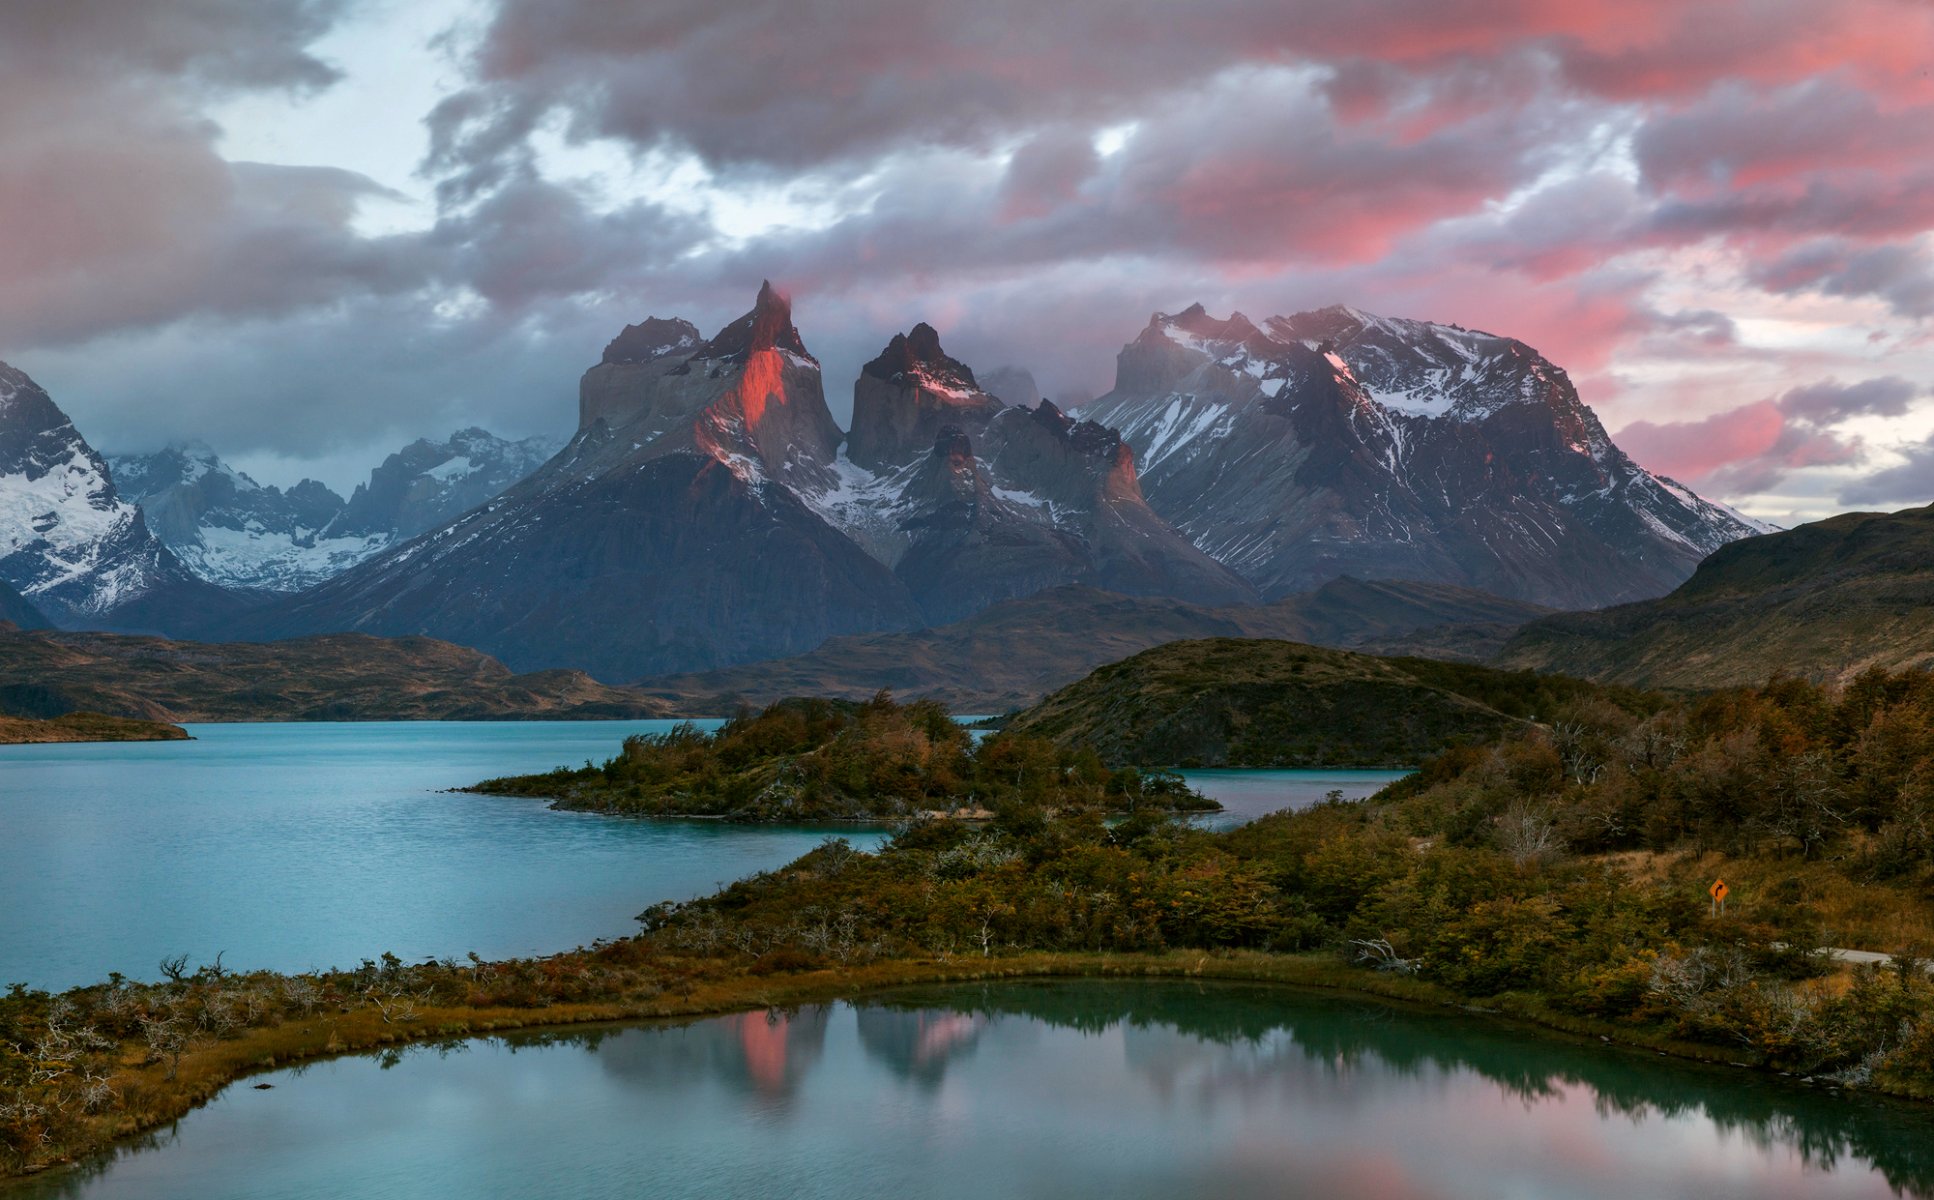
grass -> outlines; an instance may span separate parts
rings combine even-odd
[[[1794,856],[1744,856],[1719,853],[1629,851],[1596,857],[1617,866],[1639,882],[1664,883],[1692,879],[1704,886],[1723,878],[1730,888],[1726,912],[1745,920],[1785,914],[1801,906],[1818,922],[1821,944],[1836,948],[1927,956],[1934,947],[1934,897],[1913,894],[1898,887],[1849,879],[1838,861]]]

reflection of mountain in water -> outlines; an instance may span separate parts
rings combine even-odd
[[[680,1026],[654,1026],[628,1030],[597,1043],[599,1064],[613,1076],[650,1087],[689,1086],[712,1080],[765,1101],[788,1102],[824,1052],[830,1007],[810,1006],[792,1010],[766,1010],[735,1014]]]
[[[883,1007],[868,1007],[857,1010],[857,1026],[860,1039],[869,1055],[887,1064],[896,1074],[929,1088],[938,1087],[950,1062],[971,1054],[988,1022],[984,1016],[947,1009],[906,1010]]]
[[[1447,1077],[1460,1070],[1476,1073],[1528,1104],[1589,1088],[1598,1112],[1637,1121],[1707,1119],[1721,1132],[1763,1149],[1786,1148],[1819,1169],[1847,1160],[1870,1162],[1897,1191],[1934,1196],[1934,1112],[1877,1097],[1801,1088],[1788,1083],[1626,1051],[1562,1041],[1497,1022],[1397,1009],[1264,985],[1041,982],[907,990],[893,995],[892,1004],[930,1013],[941,1008],[990,1020],[1021,1015],[1055,1026],[1098,1034],[1120,1025],[1127,1064],[1160,1094],[1187,1097],[1203,1106],[1271,1091],[1329,1111],[1352,1109],[1420,1077]]]

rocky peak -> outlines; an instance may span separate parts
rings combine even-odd
[[[791,353],[817,366],[817,362],[807,350],[799,333],[792,321],[790,300],[775,289],[769,280],[763,282],[752,310],[724,327],[717,335],[700,347],[694,358],[742,364],[757,350],[774,349]]]
[[[942,351],[937,330],[922,321],[906,334],[895,334],[882,353],[862,368],[864,373],[886,381],[910,380],[931,390],[972,392],[980,390],[971,369]]]
[[[1176,388],[1205,365],[1212,365],[1219,373],[1260,379],[1268,375],[1271,362],[1280,355],[1280,346],[1239,311],[1222,320],[1209,315],[1203,305],[1197,303],[1176,314],[1155,313],[1140,335],[1123,349],[1117,359],[1117,391],[1151,392]]]
[[[613,364],[634,364],[655,361],[681,352],[695,349],[703,340],[696,326],[683,318],[662,319],[649,315],[642,323],[627,326],[604,349],[602,362]]]
[[[925,452],[944,429],[953,428],[968,436],[977,435],[1002,406],[1001,401],[981,390],[970,367],[946,354],[933,327],[922,322],[905,334],[896,334],[877,358],[866,364],[855,383],[852,427],[848,437],[847,457],[870,470],[901,466]]]

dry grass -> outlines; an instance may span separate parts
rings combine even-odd
[[[1803,859],[1795,855],[1744,857],[1717,853],[1628,851],[1604,856],[1638,882],[1658,886],[1678,886],[1690,881],[1703,889],[1722,877],[1730,888],[1726,911],[1748,918],[1759,916],[1789,918],[1794,907],[1804,907],[1819,923],[1823,944],[1840,948],[1887,953],[1934,954],[1934,896],[1923,890],[1856,881],[1846,875],[1843,863]]]

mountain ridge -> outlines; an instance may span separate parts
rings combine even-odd
[[[1499,665],[1570,673],[1613,682],[1680,689],[1762,685],[1775,675],[1794,675],[1823,682],[1845,683],[1867,669],[1934,669],[1934,505],[1888,513],[1849,513],[1725,546],[1704,561],[1685,583],[1665,597],[1590,613],[1555,614],[1527,624],[1499,651]]]
[[[1436,580],[1559,607],[1593,607],[1660,594],[1683,580],[1711,549],[1766,528],[1637,466],[1614,445],[1563,370],[1518,340],[1456,327],[1378,317],[1342,305],[1254,323],[1239,312],[1218,320],[1197,304],[1177,314],[1158,313],[1118,357],[1116,387],[1082,411],[1120,430],[1141,457],[1143,486],[1152,506],[1210,554],[1250,580],[1267,597],[1303,590],[1335,575]]]

